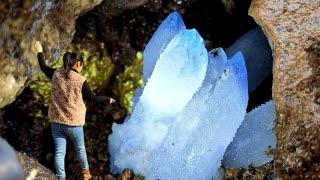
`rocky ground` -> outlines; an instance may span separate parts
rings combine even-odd
[[[43,179],[52,180],[56,178],[56,177],[53,171],[42,165],[37,159],[30,156],[23,152],[17,152],[18,158],[22,165],[24,170],[25,170],[26,178],[31,179]]]
[[[246,180],[270,180],[274,179],[273,166],[273,162],[269,163],[260,167],[257,167],[249,166],[248,169],[240,168],[226,168],[225,171],[225,179],[228,180],[241,180],[239,179]]]

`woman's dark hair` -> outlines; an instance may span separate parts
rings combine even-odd
[[[66,76],[67,75],[69,71],[75,63],[79,61],[83,64],[84,63],[83,58],[80,54],[73,52],[66,52],[63,57],[64,68],[66,72]]]

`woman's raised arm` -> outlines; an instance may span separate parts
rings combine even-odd
[[[40,42],[38,41],[36,41],[35,46],[35,48],[38,54],[37,53],[38,60],[40,67],[40,68],[45,75],[50,79],[52,79],[53,74],[56,69],[54,68],[52,68],[46,65],[45,61],[45,57],[44,55],[42,46]]]

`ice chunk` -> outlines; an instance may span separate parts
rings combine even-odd
[[[146,47],[144,51],[144,66],[143,70],[144,78],[144,82],[146,83],[150,77],[155,65],[161,54],[167,45],[177,34],[186,30],[186,28],[182,19],[179,13],[175,12],[172,12],[161,24],[156,31],[146,46]]]
[[[109,138],[109,148],[111,155],[111,170],[116,173],[126,168],[131,168],[139,173],[146,174],[151,167],[150,158],[153,152],[158,149],[167,133],[169,128],[172,124],[172,118],[181,111],[201,85],[206,73],[208,60],[208,55],[204,45],[203,40],[196,30],[192,29],[180,33],[167,45],[156,64],[155,68],[136,105],[131,116],[127,119],[123,125],[118,125],[114,124],[112,129],[113,131]]]
[[[223,164],[227,167],[242,167],[246,168],[248,165],[252,164],[256,166],[259,166],[269,162],[273,159],[273,155],[267,155],[266,152],[269,146],[275,149],[276,142],[276,138],[274,130],[275,116],[275,105],[273,101],[270,101],[265,104],[260,106],[249,113],[246,114],[245,119],[238,130],[235,137],[233,141],[229,146],[224,156]]]
[[[272,73],[272,65],[273,63],[272,52],[268,42],[261,28],[257,28],[248,32],[240,38],[230,47],[226,51],[228,57],[232,57],[236,52],[241,51],[244,56],[248,73],[248,80],[249,92],[253,92],[259,84]]]

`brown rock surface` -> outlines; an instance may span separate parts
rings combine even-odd
[[[0,58],[0,108],[12,102],[30,80],[35,77],[39,69],[35,53],[31,47],[35,40],[39,40],[43,43],[47,58],[53,62],[58,56],[61,49],[71,42],[75,31],[75,20],[77,16],[93,7],[101,2],[103,0],[90,0],[78,1],[80,0],[60,1],[49,0],[43,1],[21,1],[5,0],[0,3]]]
[[[20,162],[23,167],[25,174],[28,179],[45,179],[52,180],[56,179],[55,173],[51,170],[41,164],[38,160],[31,156],[30,156],[23,152],[17,152],[17,155]]]
[[[320,179],[320,107],[319,103],[320,79],[320,74],[319,70],[320,64],[320,0],[253,0],[250,8],[249,13],[262,28],[268,39],[273,51],[274,62],[273,69],[273,97],[276,103],[277,109],[277,117],[276,130],[277,136],[276,159],[275,168],[276,176],[281,179]]]

